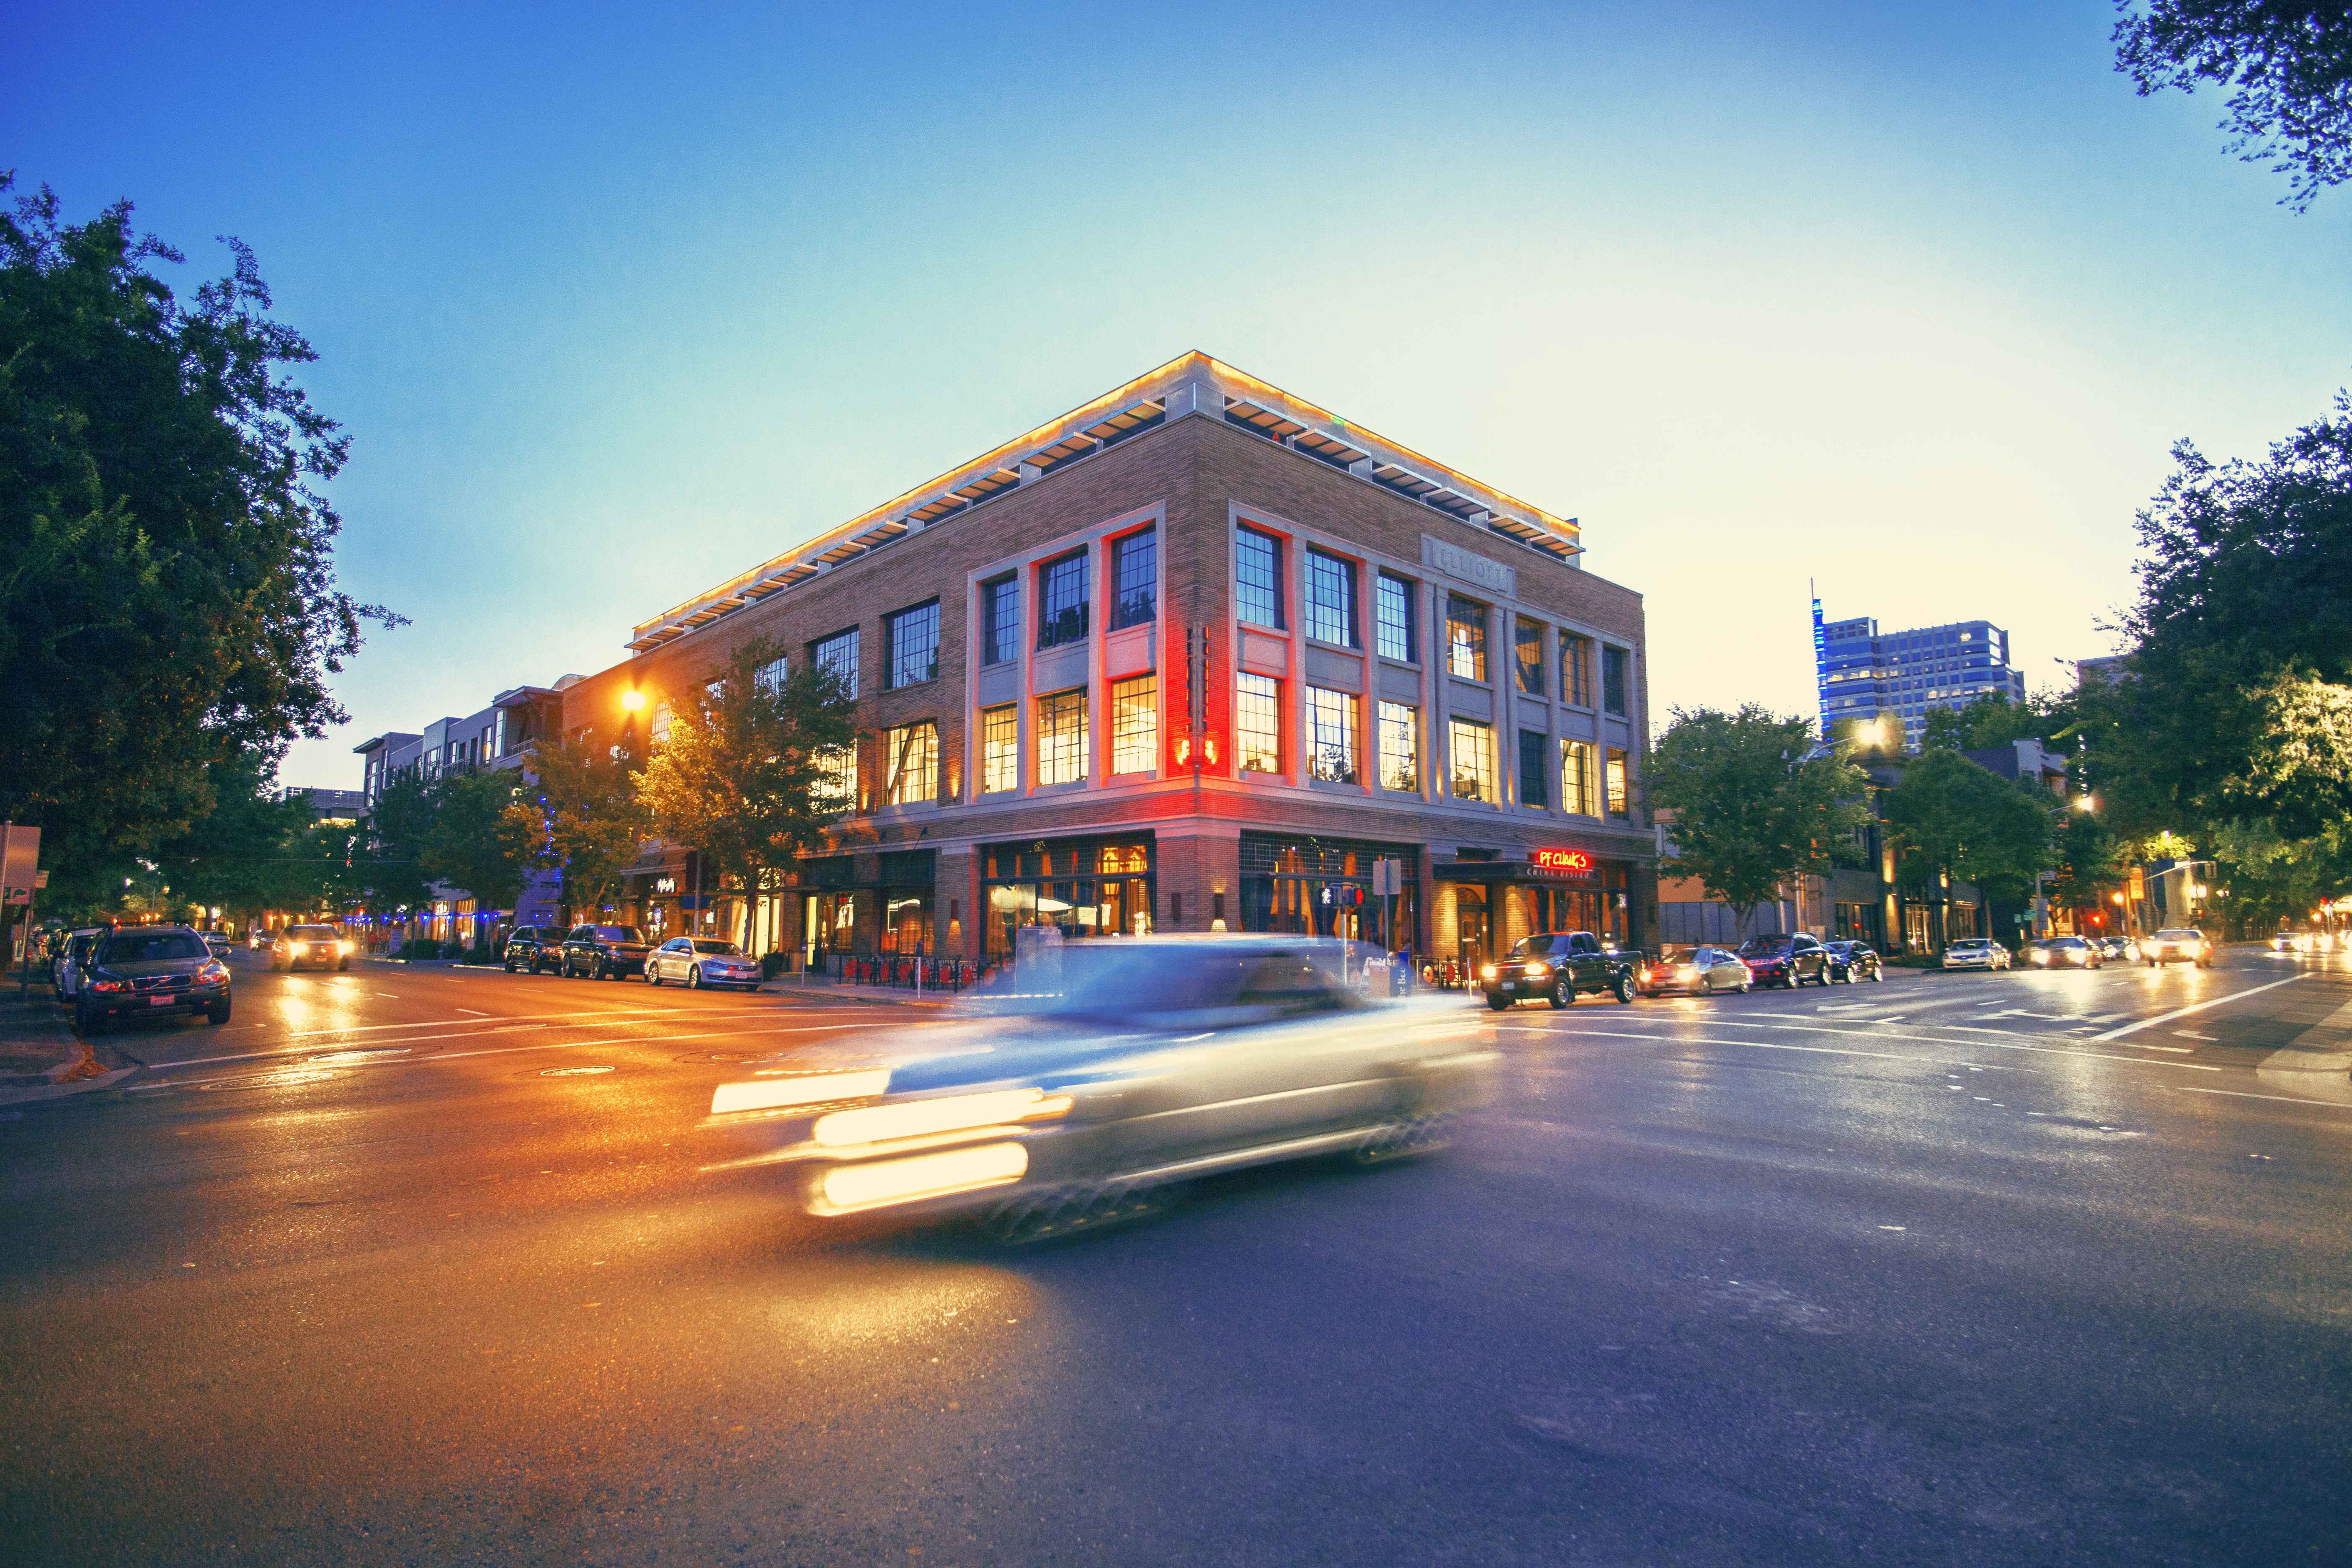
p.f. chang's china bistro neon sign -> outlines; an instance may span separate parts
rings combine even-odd
[[[1529,851],[1529,865],[1536,869],[1559,875],[1579,876],[1588,875],[1594,869],[1594,859],[1589,852],[1577,849],[1539,849]]]

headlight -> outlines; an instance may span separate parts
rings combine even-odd
[[[1685,980],[1692,978],[1695,973],[1695,968],[1690,965],[1685,965],[1678,968],[1675,971],[1676,978]]]
[[[1497,976],[1498,971],[1497,966],[1493,964],[1486,964],[1482,967],[1480,972],[1482,979],[1492,980]]]
[[[337,950],[340,954],[347,956],[353,952],[353,943],[348,941],[342,941],[336,943]]]
[[[1540,979],[1548,976],[1550,972],[1549,965],[1541,963],[1538,963],[1528,965],[1526,973],[1528,978]]]
[[[123,980],[110,979],[93,979],[90,983],[90,990],[100,992],[120,992],[129,989],[129,983]]]
[[[2051,961],[2051,955],[2046,951],[2042,952],[2036,952],[2033,955],[2033,962],[2039,964],[2048,964]]]
[[[208,962],[198,971],[198,977],[205,980],[218,981],[227,979],[228,972],[225,965],[215,959]]]
[[[838,1111],[819,1118],[812,1131],[812,1142],[828,1147],[893,1141],[954,1131],[1002,1127],[1027,1120],[1049,1119],[1066,1114],[1073,1104],[1069,1096],[1046,1097],[1041,1089],[1032,1089],[939,1098]]]

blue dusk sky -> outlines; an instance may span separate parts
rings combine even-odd
[[[354,440],[336,499],[343,584],[414,622],[374,637],[338,687],[352,724],[293,749],[287,783],[352,787],[357,740],[478,709],[497,689],[615,663],[632,624],[1191,348],[1201,350],[1583,525],[1589,568],[1647,595],[1653,703],[1813,707],[1806,591],[1894,627],[1984,616],[2005,626],[2036,685],[2111,644],[2097,625],[2130,596],[2134,513],[2165,479],[2173,440],[2247,455],[2322,412],[2351,374],[2350,189],[2293,216],[2284,179],[2224,154],[2215,98],[2141,100],[2114,69],[2105,3],[1226,8],[183,5],[82,3],[17,10],[0,59],[0,165],[58,190],[76,219],[121,196],[190,257],[186,283],[227,267],[215,235],[241,236],[320,359],[301,379]]]

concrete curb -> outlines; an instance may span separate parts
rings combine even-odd
[[[17,1089],[0,1089],[0,1105],[15,1105],[62,1099],[79,1094],[113,1087],[142,1069],[137,1067],[125,1067],[110,1070],[99,1076],[76,1081]]]

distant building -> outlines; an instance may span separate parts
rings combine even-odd
[[[2078,689],[2095,681],[2113,686],[2126,674],[2126,656],[2110,656],[2075,660]]]
[[[553,687],[521,686],[499,693],[486,708],[464,718],[446,717],[428,724],[421,733],[386,732],[353,748],[362,759],[362,788],[356,792],[312,792],[349,797],[363,815],[380,799],[390,782],[406,773],[433,777],[463,770],[522,768],[530,742],[561,730],[563,687],[582,679],[570,675]],[[442,941],[471,941],[509,918],[515,924],[553,923],[557,920],[561,881],[552,872],[536,874],[521,892],[514,910],[482,910],[468,889],[437,886],[432,909],[415,914],[425,934]]]
[[[1916,750],[1922,736],[1926,713],[1936,708],[1959,708],[1990,692],[2000,692],[2017,703],[2025,700],[2025,679],[2012,662],[2008,632],[1979,619],[1882,633],[1875,620],[1866,616],[1825,623],[1818,598],[1812,604],[1821,733],[1827,740],[1841,719],[1867,720],[1884,712],[1900,716],[1907,748]]]
[[[353,825],[366,815],[368,801],[364,793],[360,791],[296,787],[287,791],[289,797],[302,797],[310,805],[318,823],[347,826]]]

